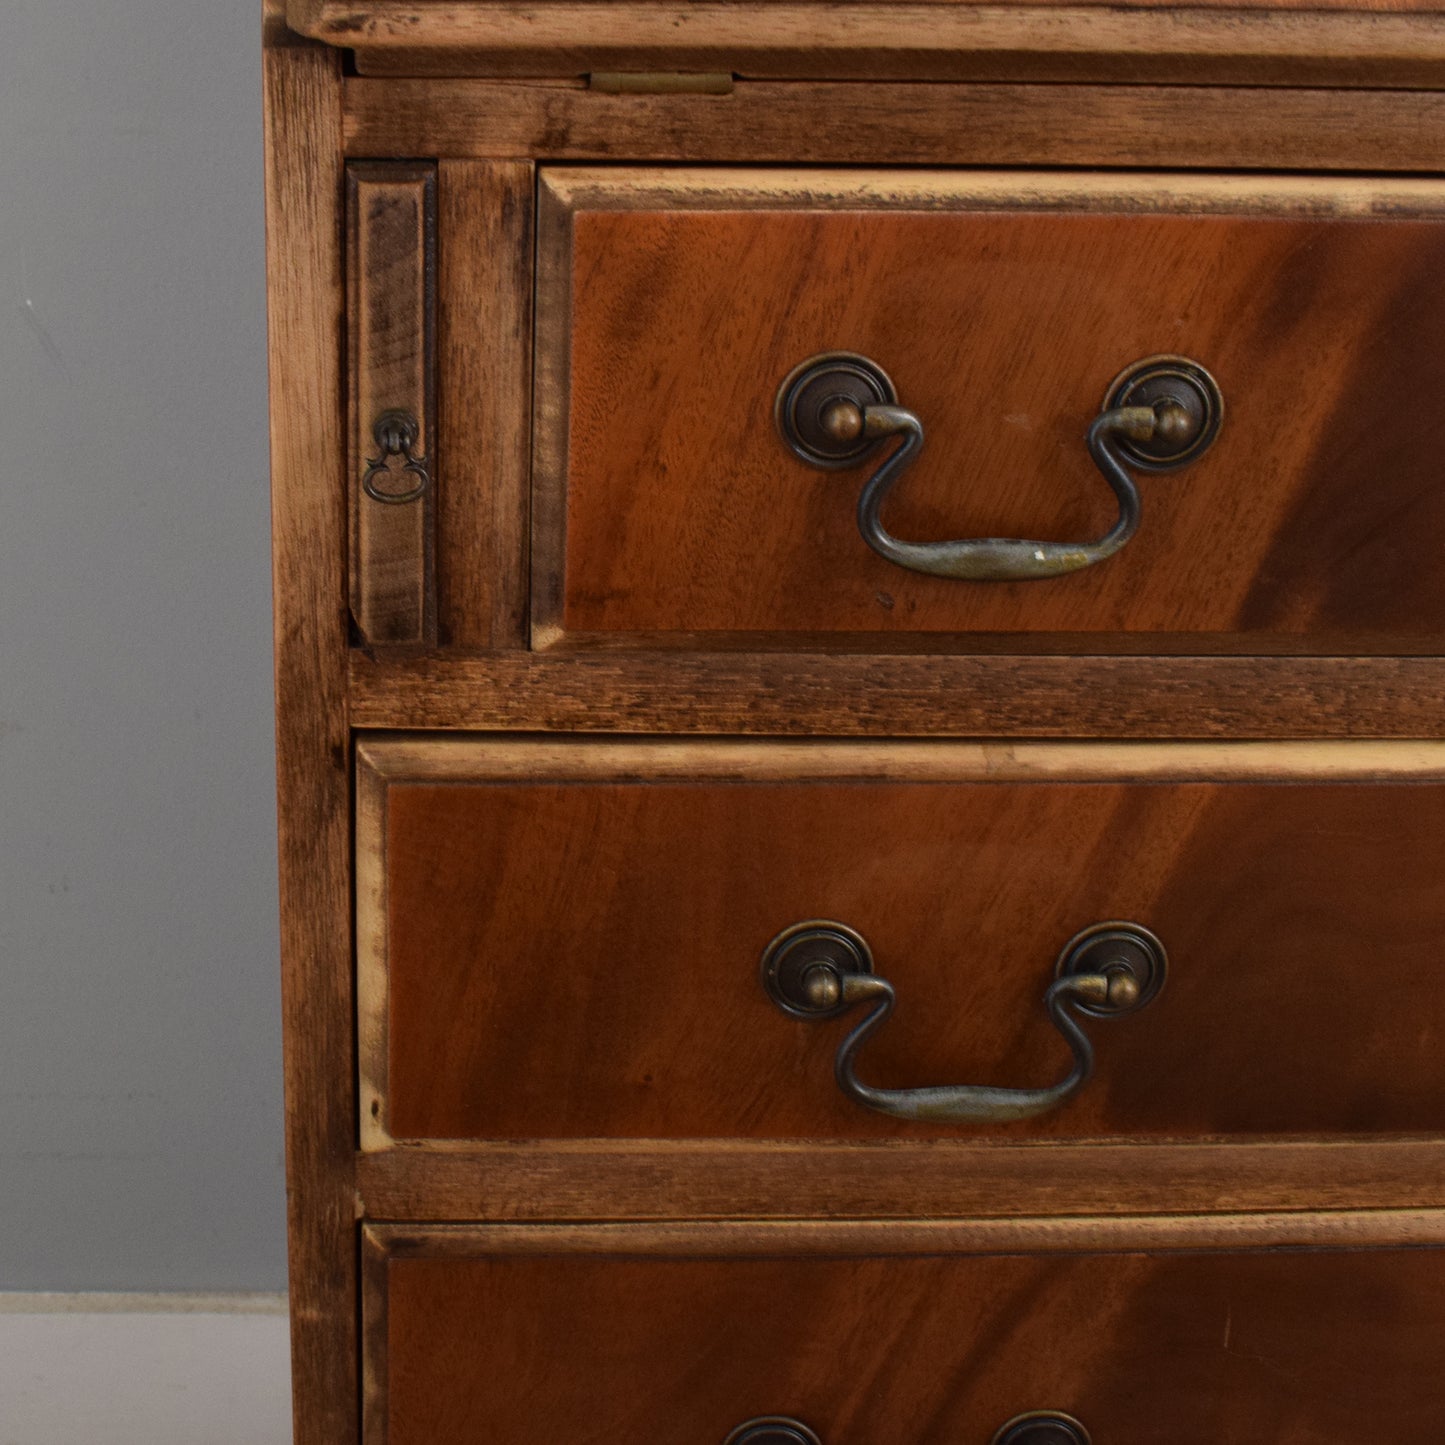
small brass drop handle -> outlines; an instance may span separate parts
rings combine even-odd
[[[407,504],[421,497],[431,483],[426,456],[416,456],[414,450],[421,438],[421,427],[416,417],[409,412],[394,409],[383,412],[375,421],[372,431],[379,455],[367,459],[367,466],[362,478],[362,487],[367,496],[378,502],[389,505]],[[398,473],[394,475],[390,463],[394,458],[403,461]],[[398,477],[402,485],[396,490],[391,489]]]
[[[774,415],[784,442],[802,459],[823,470],[855,466],[879,442],[896,436],[903,439],[864,486],[857,503],[857,524],[864,542],[885,559],[913,571],[941,577],[977,581],[1035,580],[1062,576],[1100,563],[1121,549],[1137,531],[1141,515],[1140,495],[1126,464],[1153,471],[1171,470],[1192,461],[1211,445],[1222,421],[1223,403],[1217,385],[1204,368],[1184,357],[1149,357],[1124,370],[1109,387],[1104,406],[1087,427],[1087,450],[1118,501],[1118,519],[1102,537],[1085,543],[1006,538],[977,538],[921,543],[902,540],[887,531],[880,518],[883,502],[923,448],[924,430],[919,415],[899,405],[893,383],[875,362],[852,353],[834,352],[814,357],[794,369],[779,388]]]
[[[1055,978],[1044,995],[1045,1009],[1073,1053],[1073,1068],[1061,1082],[1040,1088],[1004,1088],[982,1085],[957,1085],[896,1089],[876,1088],[859,1079],[854,1063],[861,1048],[893,1011],[896,997],[893,984],[873,973],[872,952],[861,935],[846,925],[827,920],[796,924],[776,937],[762,956],[764,986],[781,1009],[795,1017],[818,1020],[836,1017],[861,1002],[874,1005],[841,1043],[835,1059],[835,1078],[843,1094],[873,1110],[899,1119],[971,1123],[998,1123],[1034,1117],[1054,1109],[1076,1094],[1092,1075],[1094,1047],[1074,1016],[1076,1012],[1102,1018],[1123,1016],[1147,1005],[1161,988],[1167,964],[1162,943],[1148,930],[1134,923],[1109,922],[1094,925],[1072,938],[1060,955]]]

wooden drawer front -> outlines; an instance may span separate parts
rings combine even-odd
[[[1029,1409],[1061,1410],[1083,1422],[1099,1445],[1387,1445],[1445,1437],[1445,1257],[1439,1249],[1200,1255],[1123,1253],[1052,1257],[990,1257],[947,1252],[950,1231],[940,1229],[932,1253],[922,1231],[910,1254],[861,1255],[823,1226],[744,1240],[745,1255],[722,1232],[683,1226],[664,1230],[369,1230],[366,1445],[540,1445],[562,1439],[580,1445],[720,1445],[734,1427],[755,1416],[786,1414],[813,1428],[825,1445],[986,1445],[1004,1422]],[[787,1238],[809,1254],[780,1255]]]
[[[536,644],[682,634],[695,644],[791,634],[929,634],[935,647],[1033,646],[1167,650],[1431,651],[1445,638],[1445,571],[1428,563],[1445,530],[1438,462],[1445,440],[1438,348],[1445,326],[1445,189],[1435,182],[792,172],[647,172],[553,168],[542,176],[533,630]],[[918,575],[875,554],[862,542],[853,512],[864,480],[895,442],[843,473],[814,470],[786,450],[773,424],[774,394],[795,363],[840,348],[877,361],[924,424],[928,442],[883,506],[883,525],[909,541],[1001,537],[1085,542],[1103,534],[1119,510],[1083,440],[1115,374],[1153,353],[1186,354],[1217,377],[1226,405],[1216,444],[1182,472],[1140,476],[1142,525],[1122,550],[1097,566],[1046,581],[970,582]]]
[[[1445,933],[1439,859],[1445,832],[1445,745],[1323,745],[1301,754],[1291,745],[1065,746],[606,743],[380,739],[361,748],[358,861],[363,1144],[382,1148],[393,1138],[727,1137],[761,1139],[975,1138],[997,1132],[1053,1137],[1438,1132],[1445,1123],[1445,1074],[1437,942]],[[1164,991],[1136,1016],[1088,1024],[1099,1054],[1095,1077],[1065,1105],[1033,1121],[997,1126],[911,1123],[883,1116],[841,1095],[833,1080],[833,1053],[863,1007],[834,1022],[803,1022],[782,1014],[759,983],[759,959],[772,937],[794,923],[823,917],[860,930],[898,995],[897,1011],[859,1056],[862,1078],[879,1086],[1051,1084],[1068,1072],[1068,1053],[1041,1006],[1062,946],[1085,926],[1128,919],[1157,933],[1171,959]]]

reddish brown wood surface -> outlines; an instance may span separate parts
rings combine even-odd
[[[440,626],[445,644],[462,647],[520,646],[525,640],[530,424],[533,166],[526,162],[441,162],[439,171],[439,348],[446,403],[441,419],[442,446],[439,535]]]
[[[1445,96],[1428,90],[1366,91],[1368,77],[1353,63],[1334,76],[1335,84],[1357,86],[1346,98],[1322,88],[1205,87],[1198,73],[1189,87],[1087,83],[878,85],[828,82],[738,81],[728,97],[692,94],[617,95],[574,83],[350,78],[344,84],[347,152],[358,157],[436,153],[456,157],[536,156],[539,160],[898,165],[1012,165],[1121,166],[1190,169],[1428,172],[1437,169],[1445,140]],[[846,114],[847,127],[829,123]]]
[[[1021,79],[1305,84],[1336,76],[1342,84],[1439,84],[1441,51],[1436,0],[1208,0],[1184,7],[1151,7],[1147,1],[1003,4],[950,0],[938,3],[789,3],[785,0],[598,3],[570,0],[404,0],[359,6],[346,0],[297,0],[290,6],[293,25],[334,44],[354,48],[361,71],[440,75],[568,76],[607,71],[721,72],[750,76],[893,80]]]
[[[434,280],[436,167],[417,163],[360,163],[347,167],[349,415],[350,594],[353,618],[362,639],[371,644],[436,642],[435,508],[436,431],[433,419]],[[405,470],[406,456],[388,456],[375,435],[379,418],[391,410],[413,417],[419,432],[412,451],[431,471],[424,481]],[[377,500],[362,487],[375,462],[386,467],[373,476],[373,486],[385,496],[404,495],[421,485],[425,488],[412,502],[394,503]]]
[[[1445,430],[1431,364],[1445,309],[1432,279],[1445,263],[1445,228],[1438,221],[1298,213],[1339,204],[1328,192],[1253,192],[1245,183],[1203,205],[1152,193],[1096,192],[1072,215],[1043,182],[1032,197],[967,199],[967,179],[893,193],[882,183],[830,184],[811,210],[808,179],[705,181],[695,202],[683,177],[664,196],[597,176],[576,206],[569,269],[542,281],[543,344],[571,347],[548,374],[570,384],[570,402],[539,457],[536,634],[793,632],[1143,634],[1200,636],[1246,649],[1304,637],[1313,649],[1378,652],[1445,635],[1445,572],[1423,562],[1420,539],[1445,535],[1445,492],[1435,481]],[[1150,353],[1183,353],[1211,368],[1226,394],[1226,422],[1214,450],[1182,473],[1143,479],[1143,525],[1123,552],[1098,567],[1045,583],[967,583],[919,576],[872,554],[858,537],[853,512],[864,469],[839,475],[812,470],[785,451],[770,421],[775,388],[796,362],[834,347],[860,351],[883,365],[929,431],[926,450],[884,508],[889,530],[912,540],[994,535],[1087,540],[1108,528],[1116,507],[1081,440],[1113,375]],[[553,207],[543,255],[565,256],[566,199]],[[1428,187],[1415,194],[1427,210],[1445,195]],[[565,576],[556,556],[565,509]]]
[[[1218,1445],[1222,1441],[1315,1445],[1436,1439],[1445,1433],[1445,1384],[1440,1341],[1445,1330],[1445,1258],[1438,1250],[1162,1256],[728,1258],[698,1241],[694,1257],[491,1256],[428,1259],[425,1241],[388,1263],[369,1312],[367,1445],[479,1445],[483,1442],[688,1445],[719,1440],[754,1415],[788,1414],[812,1426],[829,1445],[948,1445],[986,1441],[1008,1418],[1031,1409],[1067,1410],[1108,1445]]]
[[[540,654],[370,656],[358,650],[351,655],[352,715],[357,727],[640,733],[983,737],[1320,738],[1417,738],[1437,736],[1445,709],[1445,662],[1437,658],[1149,657],[829,655],[821,652],[613,652],[555,650]]]
[[[717,1442],[747,1413],[796,1409],[833,1445],[955,1445],[1037,1404],[1076,1410],[1102,1445],[1362,1445],[1441,1437],[1441,1256],[1435,1250],[1147,1257],[1142,1250],[1439,1245],[1443,1084],[1434,962],[1445,788],[1430,756],[1362,750],[1354,773],[1298,742],[1223,785],[1213,753],[1176,744],[1138,749],[1137,776],[1021,782],[1025,744],[983,749],[998,783],[830,776],[817,737],[770,767],[693,777],[658,744],[630,775],[561,777],[545,759],[489,781],[397,782],[390,826],[350,832],[349,727],[1027,737],[1437,737],[1442,710],[1438,383],[1441,186],[1389,181],[1156,181],[1138,170],[1438,171],[1445,34],[1417,0],[1179,7],[992,5],[294,2],[291,18],[349,47],[361,72],[527,75],[526,82],[340,80],[340,54],[294,44],[268,0],[267,106],[290,1262],[297,1445],[355,1445],[358,1324],[367,1329],[366,1442]],[[1202,469],[1144,482],[1142,575],[961,605],[863,551],[850,517],[859,480],[807,474],[777,449],[766,411],[802,326],[827,324],[864,349],[910,343],[912,360],[880,355],[929,426],[929,451],[889,520],[936,536],[1106,521],[1108,496],[1077,445],[1124,337],[1147,349],[1210,347],[1231,408],[1224,441]],[[1081,922],[1123,912],[1164,933],[1174,968],[1163,998],[1133,1021],[1093,1026],[1100,1074],[1061,1116],[1005,1134],[900,1126],[838,1097],[831,1059],[846,1022],[814,1030],[778,1015],[756,984],[756,954],[775,926],[826,911],[864,928],[903,1001],[861,1067],[877,1083],[1041,1083],[1067,1066],[1039,1003],[1058,946]],[[415,279],[352,253],[371,300],[344,316],[342,158],[436,157],[439,406],[423,405],[442,533],[397,632],[364,620],[361,632],[453,648],[346,649],[346,339],[419,388]],[[532,388],[533,160],[898,166],[892,176],[555,174],[584,212],[575,257],[563,226],[544,236],[540,381]],[[365,891],[380,865],[391,973],[376,1124],[426,1142],[358,1154],[355,970],[375,1002]],[[968,178],[940,182],[895,234],[885,215],[923,164],[1076,168],[978,205],[972,241],[935,241]],[[830,78],[739,82],[730,96],[609,95],[554,77],[606,66]],[[526,653],[531,404],[541,424],[539,638],[552,652]],[[557,437],[573,441],[580,548],[563,612]],[[656,1226],[381,1228],[356,1221],[632,1219]],[[555,344],[576,330],[581,387]]]
[[[1445,1143],[1438,1139],[1203,1143],[1001,1143],[971,1139],[949,1143],[728,1143],[717,1141],[597,1141],[405,1146],[357,1156],[358,1188],[368,1218],[392,1220],[476,1219],[538,1221],[569,1219],[882,1219],[1099,1215],[1120,1220],[1153,1212],[1207,1224],[1208,1218],[1239,1211],[1365,1211],[1437,1209],[1445,1202]]]
[[[357,1370],[352,1068],[354,1023],[351,961],[350,798],[345,674],[346,654],[342,199],[339,56],[314,47],[295,48],[279,25],[278,0],[270,0],[264,61],[270,385],[282,991],[293,1397],[296,1445],[342,1445],[357,1438]]]
[[[391,786],[384,843],[389,1097],[375,1106],[393,1137],[511,1138],[612,1136],[867,1139],[974,1136],[980,1130],[892,1121],[843,1098],[832,1079],[832,1057],[848,1025],[798,1022],[781,1015],[759,986],[758,959],[772,935],[801,919],[833,918],[861,930],[900,997],[897,1012],[860,1056],[860,1074],[881,1087],[975,1082],[1022,1088],[1063,1077],[1068,1055],[1040,1005],[1060,949],[1077,930],[1106,919],[1130,919],[1155,930],[1171,953],[1165,992],[1137,1017],[1091,1024],[1099,1056],[1095,1079],[1054,1116],[993,1132],[1049,1137],[1438,1132],[1445,1123],[1445,1061],[1434,942],[1445,930],[1437,857],[1445,834],[1445,788],[1439,785],[850,782],[695,783],[671,781]]]

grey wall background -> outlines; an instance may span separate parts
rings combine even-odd
[[[0,1289],[278,1289],[284,1286],[284,1217],[272,758],[259,7],[255,0],[0,0],[0,862]]]

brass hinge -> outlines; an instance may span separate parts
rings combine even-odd
[[[732,73],[634,72],[592,72],[589,78],[589,88],[600,93],[620,95],[671,95],[686,94],[709,95],[730,95],[735,87]]]

